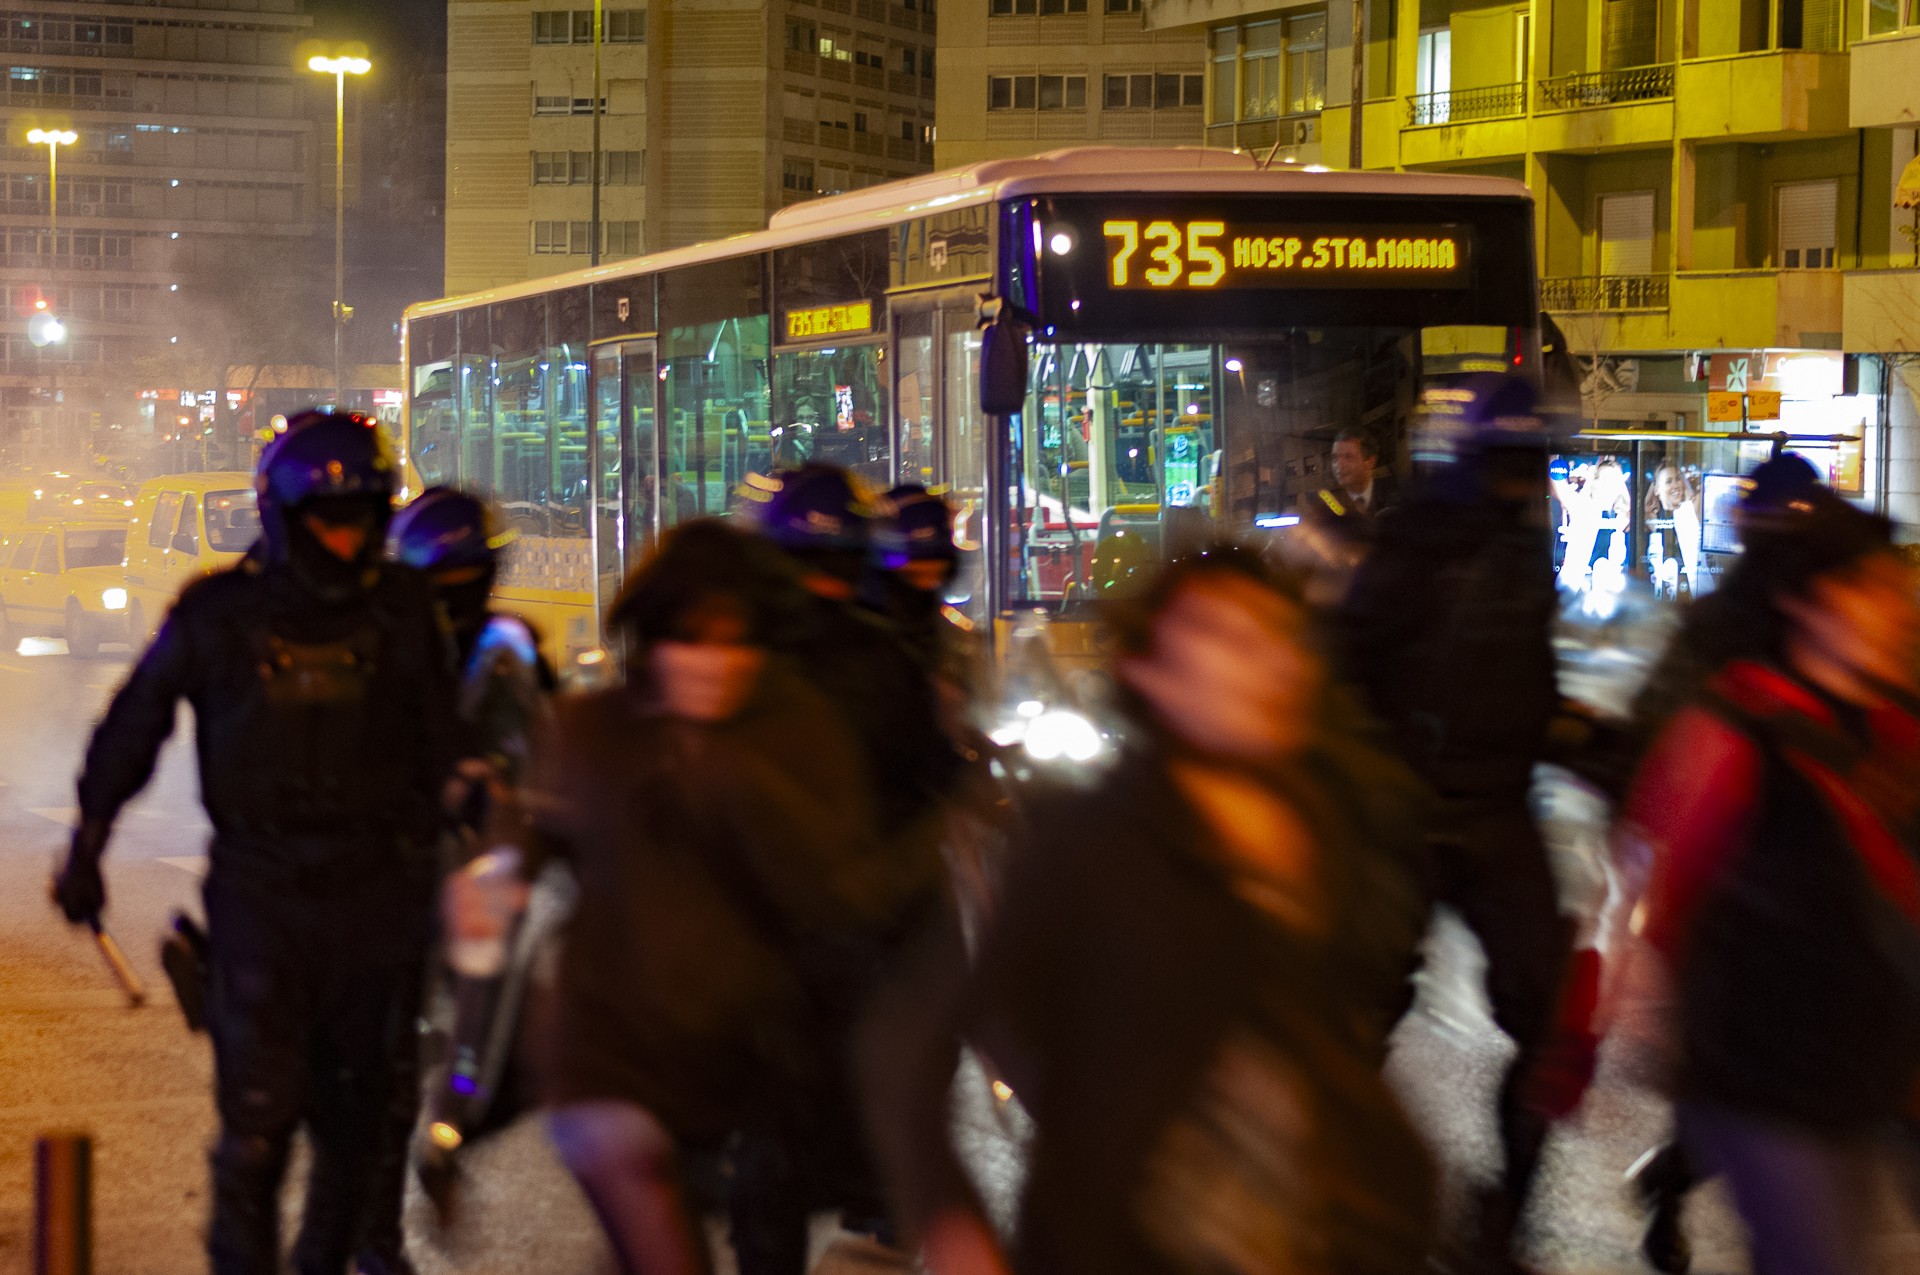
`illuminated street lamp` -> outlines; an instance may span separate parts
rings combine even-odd
[[[344,378],[342,358],[343,330],[349,312],[344,304],[344,84],[346,75],[365,75],[371,68],[371,62],[364,57],[348,55],[331,57],[316,55],[308,59],[308,69],[317,73],[333,75],[336,79],[336,139],[335,200],[336,209],[335,280],[333,305],[335,344],[336,407],[344,402]]]
[[[57,257],[57,157],[59,146],[77,143],[77,134],[70,130],[49,130],[34,128],[26,135],[30,145],[46,145],[49,151],[49,210],[50,254]]]

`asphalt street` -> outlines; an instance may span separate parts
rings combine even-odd
[[[212,1132],[209,1047],[186,1031],[160,974],[156,946],[174,909],[195,911],[207,827],[198,805],[187,714],[148,790],[122,818],[108,858],[109,923],[154,994],[145,1008],[128,1009],[91,941],[65,924],[46,900],[47,880],[72,818],[72,782],[90,727],[126,670],[126,655],[111,649],[94,661],[71,659],[60,642],[29,639],[0,656],[0,1275],[30,1269],[32,1143],[42,1133],[84,1129],[95,1139],[95,1270],[103,1275],[175,1275],[204,1270],[205,1154]],[[1639,1273],[1637,1224],[1620,1185],[1625,1168],[1666,1131],[1667,1111],[1646,1085],[1648,1069],[1638,1050],[1625,1040],[1606,1051],[1599,1080],[1580,1111],[1556,1134],[1532,1216],[1532,1257],[1541,1270],[1574,1275]],[[412,1254],[425,1275],[593,1275],[611,1270],[589,1209],[553,1157],[537,1120],[526,1120],[475,1152],[462,1225],[447,1234],[436,1231],[423,1199],[409,1201]],[[1397,1086],[1441,1153],[1453,1202],[1491,1173],[1495,1152],[1488,1110],[1505,1049],[1476,991],[1478,949],[1463,930],[1444,921],[1435,930],[1418,1008],[1399,1032],[1391,1070]],[[1019,1112],[995,1100],[977,1074],[963,1074],[955,1120],[992,1196],[1005,1201],[1018,1175]],[[1542,793],[1569,905],[1590,913],[1602,896],[1596,802],[1559,783]],[[1701,1275],[1733,1275],[1746,1269],[1741,1236],[1717,1187],[1709,1185],[1689,1204],[1688,1225]],[[1920,1234],[1903,1221],[1889,1184],[1879,1272],[1920,1272]],[[902,1269],[884,1255],[821,1227],[822,1272]],[[1603,659],[1585,672],[1610,686],[1620,673]]]

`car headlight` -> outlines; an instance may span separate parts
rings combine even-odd
[[[1090,762],[1102,752],[1103,742],[1097,728],[1085,717],[1078,713],[1065,710],[1051,710],[1031,718],[1023,742],[1026,752],[1037,761],[1045,762],[1063,760],[1079,763]]]
[[[116,587],[103,590],[100,598],[102,607],[109,611],[120,611],[126,608],[128,601],[127,591],[123,588]]]

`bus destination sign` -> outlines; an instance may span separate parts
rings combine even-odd
[[[874,328],[873,305],[870,300],[786,311],[785,319],[786,339],[791,340],[805,340],[868,333]]]
[[[1108,219],[1103,222],[1107,283],[1113,289],[1197,291],[1215,289],[1465,288],[1470,281],[1471,230],[1461,225],[1354,225],[1242,223],[1226,220]]]

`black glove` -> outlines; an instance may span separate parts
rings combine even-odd
[[[66,865],[54,880],[53,899],[69,921],[78,924],[98,916],[105,906],[105,889],[99,863],[107,839],[108,825],[97,821],[85,820],[75,831]]]

